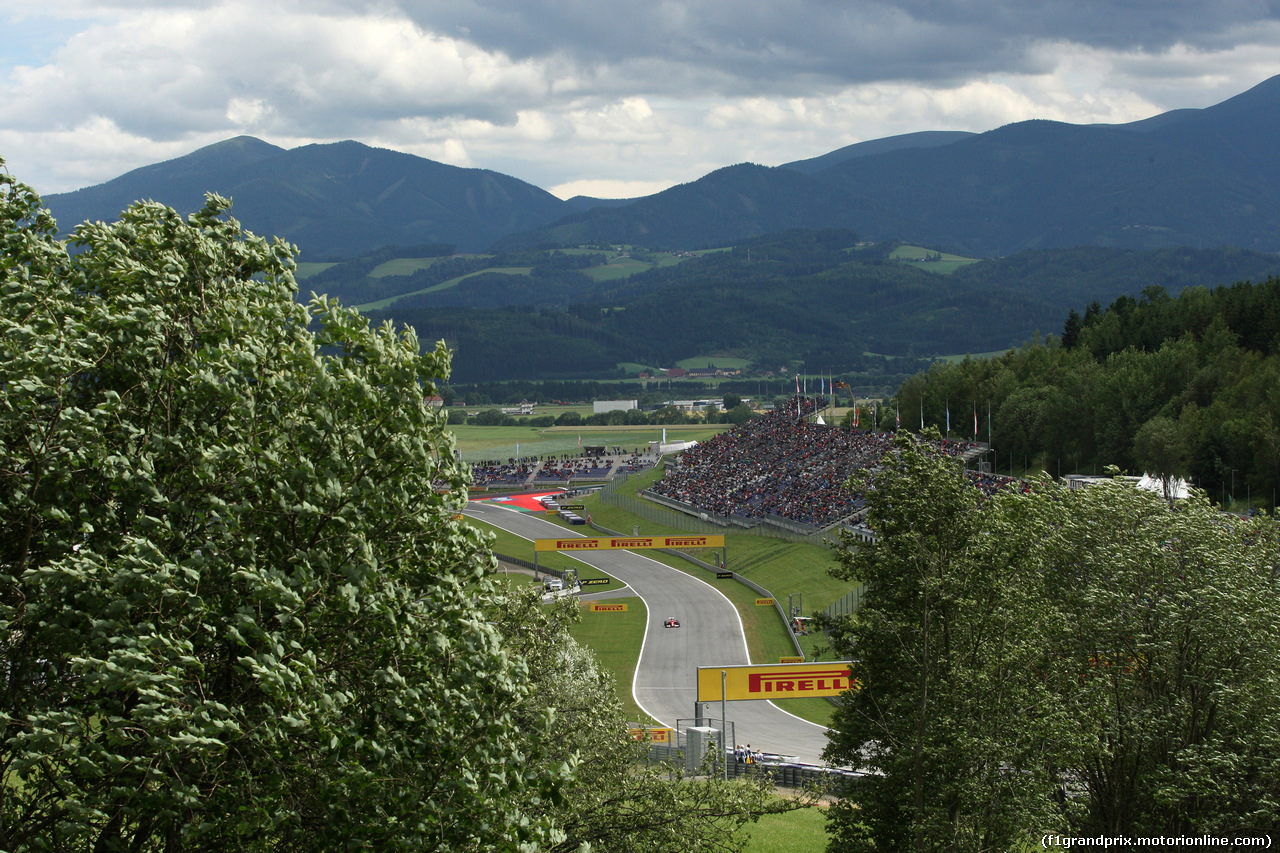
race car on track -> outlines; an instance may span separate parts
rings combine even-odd
[[[680,622],[675,618],[667,618],[664,622],[664,628],[680,628]]]

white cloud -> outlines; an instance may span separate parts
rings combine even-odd
[[[822,0],[662,0],[650,4],[548,0],[525,4],[472,0],[282,0],[267,4],[238,0],[53,0],[39,5],[0,0],[0,17],[19,50],[0,46],[0,152],[13,172],[45,193],[71,189],[238,134],[251,134],[283,146],[351,138],[459,165],[498,169],[543,186],[596,195],[632,195],[633,186],[669,186],[733,162],[782,163],[823,153],[856,141],[928,129],[984,130],[1032,117],[1075,122],[1125,122],[1182,106],[1206,106],[1280,72],[1280,22],[1270,0],[1164,0],[1138,3],[1115,0],[903,0],[838,5]]]

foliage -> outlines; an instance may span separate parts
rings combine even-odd
[[[536,725],[545,706],[556,707],[556,738],[551,760],[576,764],[576,781],[562,803],[530,803],[532,811],[542,805],[563,831],[563,840],[546,848],[554,853],[572,853],[585,843],[593,853],[647,853],[654,850],[676,850],[703,853],[739,850],[746,839],[735,831],[766,813],[782,812],[805,805],[803,801],[779,803],[763,780],[727,781],[713,777],[686,778],[679,771],[670,779],[668,767],[650,765],[646,760],[647,746],[631,740],[617,700],[613,679],[567,631],[580,617],[577,603],[567,599],[545,609],[532,594],[512,593],[491,615],[512,650],[528,661],[537,690],[515,709],[515,716]]]
[[[831,812],[832,849],[1010,849],[1046,832],[1080,836],[1226,833],[1242,826],[1280,828],[1280,617],[1274,611],[1280,539],[1274,519],[1240,519],[1217,512],[1201,496],[1172,508],[1161,498],[1117,480],[1073,492],[1046,483],[986,499],[964,479],[954,461],[930,457],[902,437],[869,499],[876,544],[844,543],[837,576],[867,584],[858,616],[835,621],[834,647],[852,659],[861,686],[837,712],[829,755],[876,770],[854,802],[845,802]]]
[[[1136,472],[1185,477],[1225,501],[1229,484],[1233,495],[1263,496],[1268,503],[1280,484],[1280,397],[1274,392],[1280,383],[1280,278],[1255,284],[1243,283],[1211,289],[1189,288],[1173,299],[1159,288],[1148,288],[1139,300],[1123,296],[1105,310],[1093,304],[1073,327],[1078,345],[1069,348],[1052,341],[1032,342],[997,359],[938,365],[904,383],[896,398],[904,413],[922,408],[927,422],[942,423],[944,403],[991,413],[991,440],[1000,461],[1040,459],[1051,471],[1099,470],[1109,463]]]
[[[874,546],[860,546],[846,536],[834,576],[866,587],[856,621],[838,620],[831,638],[836,652],[856,661],[852,673],[862,686],[835,711],[828,757],[877,771],[860,785],[857,804],[845,802],[831,811],[832,849],[988,850],[1010,848],[1031,826],[1047,833],[1066,826],[1052,795],[1061,784],[1055,771],[1073,730],[1071,717],[1054,701],[1055,669],[1043,641],[1062,632],[1060,620],[1047,604],[1041,564],[1027,556],[1041,532],[1036,523],[1046,510],[1042,498],[984,504],[953,459],[932,456],[903,435],[869,495],[870,521],[880,538]]]
[[[443,346],[420,355],[417,337],[377,328],[324,299],[295,303],[292,247],[243,233],[216,196],[187,221],[160,204],[135,204],[116,223],[81,225],[69,254],[33,192],[0,174],[0,387],[0,644],[5,662],[0,677],[0,847],[10,850],[159,850],[509,849],[554,839],[547,823],[524,806],[536,798],[558,802],[566,770],[538,760],[548,744],[545,717],[511,714],[531,690],[526,666],[503,648],[501,634],[480,616],[492,562],[476,535],[453,520],[465,498],[465,468],[457,462],[440,413],[423,403],[450,369]]]

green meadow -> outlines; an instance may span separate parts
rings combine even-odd
[[[583,446],[616,445],[628,450],[647,450],[648,442],[662,440],[663,426],[573,427],[510,427],[467,425],[451,425],[448,429],[455,436],[462,458],[469,462],[516,457],[517,443],[522,456],[579,453],[579,435]],[[666,426],[668,440],[703,440],[731,426],[720,423]]]

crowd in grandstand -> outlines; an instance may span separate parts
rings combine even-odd
[[[618,446],[618,456],[586,456],[567,454],[533,455],[503,460],[488,460],[472,463],[473,481],[476,486],[516,488],[534,482],[567,482],[571,480],[603,480],[616,471],[631,473],[653,467],[657,459],[647,451],[639,448],[629,453]]]
[[[863,495],[852,493],[846,483],[859,470],[876,470],[892,445],[892,435],[811,422],[811,415],[827,404],[825,399],[797,397],[789,404],[688,449],[668,462],[663,479],[650,488],[651,492],[724,517],[780,518],[817,528],[858,520],[866,503]],[[641,447],[628,455],[623,447],[612,447],[613,454],[532,456],[474,463],[473,468],[476,485],[498,487],[604,479],[619,472],[636,472],[653,466],[657,459]],[[1012,478],[970,471],[968,475],[976,487],[988,495],[1022,482]],[[975,443],[946,438],[934,444],[938,452],[953,456],[975,455],[979,448]]]
[[[668,467],[662,481],[651,488],[653,492],[723,516],[757,518],[772,515],[820,528],[858,515],[865,502],[863,496],[851,493],[844,485],[855,471],[876,468],[892,443],[891,434],[854,430],[810,422],[808,416],[826,403],[822,398],[802,398],[684,452],[677,463]],[[949,455],[963,455],[977,449],[971,442],[948,440],[938,448]]]

